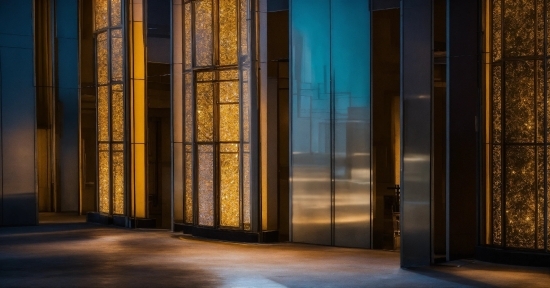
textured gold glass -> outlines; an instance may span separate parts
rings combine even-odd
[[[112,86],[112,97],[111,101],[112,107],[111,123],[112,131],[112,141],[124,141],[124,101],[123,84],[116,84]]]
[[[213,9],[212,0],[200,0],[195,2],[195,62],[197,66],[211,66],[213,57],[213,32],[212,15]]]
[[[97,56],[96,54],[97,62],[97,80],[100,85],[109,83],[108,72],[109,67],[108,56],[108,45],[107,36],[108,36],[107,32],[102,32],[97,35]]]
[[[122,9],[121,4],[121,0],[110,0],[111,2],[111,26],[120,26],[121,24],[122,15],[121,13]]]
[[[502,124],[501,120],[502,110],[502,100],[501,89],[502,85],[501,76],[501,66],[495,66],[493,69],[493,87],[492,91],[493,99],[492,103],[493,107],[492,109],[493,125],[493,139],[494,143],[500,143],[502,135]]]
[[[241,52],[240,50],[240,55],[244,55],[248,56],[248,4],[248,0],[239,0],[240,4],[240,46]]]
[[[109,205],[110,199],[110,166],[109,151],[99,151],[99,176],[98,174],[99,182],[99,206],[100,212],[105,213],[109,213],[110,207],[109,209],[110,203]]]
[[[234,80],[238,81],[239,79],[239,74],[238,70],[223,70],[219,71],[219,80]]]
[[[109,90],[108,86],[99,86],[98,89],[97,107],[98,127],[98,141],[110,141],[109,132]]]
[[[184,61],[186,70],[192,68],[192,29],[191,25],[192,21],[191,16],[191,3],[187,3],[185,4],[184,21],[184,52],[185,50],[184,56],[185,60]]]
[[[492,43],[493,43],[492,47],[493,61],[501,60],[502,49],[501,51],[502,45],[502,13],[501,0],[492,0]]]
[[[193,223],[193,163],[192,159],[193,159],[192,149],[191,145],[186,145],[185,148],[185,207],[185,223]]]
[[[537,195],[536,204],[538,209],[536,214],[537,222],[537,236],[536,234],[537,242],[537,249],[544,249],[544,218],[545,213],[544,211],[545,205],[544,190],[545,186],[544,177],[544,169],[545,165],[544,148],[541,146],[536,147],[537,159]]]
[[[214,80],[214,72],[208,71],[204,72],[198,72],[196,75],[198,83],[199,82],[206,81],[210,81]]]
[[[193,120],[193,112],[194,110],[192,105],[193,103],[193,89],[192,91],[193,84],[192,73],[185,73],[185,81],[184,79],[185,91],[184,100],[185,110],[184,108],[185,114],[184,118],[185,120],[185,142],[190,143],[193,141],[193,129],[194,125]]]
[[[197,83],[196,100],[196,110],[197,132],[197,140],[200,142],[209,141],[213,141],[213,98],[213,83]]]
[[[506,141],[510,143],[532,143],[535,139],[535,113],[534,106],[535,104],[534,61],[505,61],[505,75],[506,79],[505,84],[506,105],[505,106],[506,124],[505,133]]]
[[[239,158],[238,153],[221,152],[220,155],[220,193],[220,225],[234,227],[239,227],[240,217],[240,192],[239,185],[240,181],[239,172]],[[224,148],[225,144],[220,144],[220,150],[231,149],[231,147]]]
[[[502,182],[501,175],[502,175],[501,152],[501,146],[496,145],[493,146],[492,159],[493,168],[492,181],[492,202],[493,234],[493,244],[498,245],[502,245],[502,231],[501,227],[502,221]]]
[[[214,157],[212,145],[198,145],[198,191],[199,225],[206,226],[213,226],[214,224]]]
[[[504,31],[503,35],[505,51],[505,57],[511,57],[535,55],[535,8],[533,0],[504,0],[504,17],[503,21],[504,27]]]
[[[238,44],[237,39],[238,34],[237,15],[237,9],[236,0],[219,0],[219,57],[220,65],[226,65],[237,64],[238,53],[237,48]]]
[[[104,28],[108,27],[108,0],[94,0],[94,4],[95,24],[95,30],[103,29]]]
[[[220,82],[219,85],[219,99],[220,103],[238,103],[239,101],[239,87],[238,89],[239,83],[236,81],[227,81],[225,82]]]
[[[243,161],[242,165],[243,167],[242,171],[243,185],[243,226],[245,230],[250,230],[251,226],[250,225],[251,221],[250,219],[251,215],[250,208],[251,205],[250,196],[251,191],[250,186],[250,153],[243,153]]]
[[[124,214],[124,153],[121,151],[114,151],[113,154],[113,188],[113,214]]]
[[[219,137],[220,141],[239,141],[240,137],[239,104],[224,104],[219,106],[219,113],[220,117],[219,130]]]
[[[123,81],[123,46],[122,29],[115,29],[111,31],[111,75],[112,81]]]

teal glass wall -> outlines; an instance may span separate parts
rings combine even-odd
[[[370,22],[369,0],[292,0],[290,5],[291,23],[291,151],[291,185],[292,241],[328,245],[370,248],[371,187],[370,134]]]

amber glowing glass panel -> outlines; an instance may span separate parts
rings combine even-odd
[[[493,235],[493,244],[498,245],[502,245],[502,231],[501,227],[502,223],[502,187],[503,189],[501,174],[502,176],[502,160],[501,162],[502,151],[501,146],[497,145],[493,146],[492,157],[493,170],[492,177],[492,203]]]
[[[95,24],[95,30],[103,29],[104,28],[108,27],[109,23],[108,22],[108,0],[94,0],[94,4]]]
[[[208,66],[212,65],[213,53],[213,22],[212,15],[213,9],[212,0],[201,0],[195,2],[195,62],[197,66]]]
[[[492,109],[492,113],[493,125],[492,124],[493,132],[493,141],[500,144],[502,135],[502,121],[501,117],[502,113],[502,81],[501,70],[502,72],[501,66],[494,66],[493,69],[493,87],[492,92],[493,100],[492,105],[493,105]]]
[[[236,81],[228,81],[226,82],[220,82],[219,85],[219,97],[220,103],[235,103],[239,102],[239,83]]]
[[[239,80],[239,74],[238,70],[222,70],[220,71],[219,72],[219,79],[222,80]]]
[[[98,89],[97,107],[98,127],[98,141],[109,141],[109,90],[108,86],[99,86]]]
[[[106,84],[109,82],[108,73],[109,66],[108,57],[108,45],[107,36],[108,36],[107,32],[102,32],[97,35],[97,53],[96,57],[97,61],[97,78],[98,84]]]
[[[220,65],[226,65],[237,64],[238,53],[237,49],[238,45],[237,38],[238,33],[237,16],[237,4],[236,0],[219,0],[219,57]]]
[[[111,31],[111,75],[112,81],[123,81],[123,46],[122,29],[115,29]]]
[[[185,148],[185,207],[185,223],[193,223],[193,162],[192,145],[186,145]]]
[[[508,146],[506,149],[506,181],[505,185],[506,201],[506,246],[510,247],[525,248],[534,248],[535,236],[535,196],[536,188],[535,175],[536,171],[535,162],[535,150],[533,146]]]
[[[503,23],[504,37],[505,57],[511,57],[535,55],[535,8],[533,0],[504,0],[504,16]]]
[[[110,199],[110,166],[109,151],[102,151],[100,148],[99,155],[99,176],[98,174],[99,181],[99,208],[100,212],[105,213],[109,213]]]
[[[208,226],[214,226],[214,153],[212,145],[198,145],[198,211],[199,225]]]
[[[110,14],[111,20],[111,26],[119,26],[121,25],[122,13],[121,0],[110,0],[111,2],[111,16]]]
[[[493,60],[496,61],[501,59],[502,49],[501,51],[502,45],[502,13],[501,0],[492,0],[492,44],[493,42],[492,48]]]
[[[537,221],[537,232],[536,236],[537,240],[537,249],[544,249],[544,215],[545,215],[544,210],[545,206],[544,189],[545,191],[544,171],[545,163],[544,150],[543,146],[536,146],[537,160],[537,170],[536,174],[537,178],[537,188],[536,192],[537,194],[536,199],[537,211],[536,215]]]
[[[539,55],[544,55],[544,27],[545,29],[544,21],[536,21],[536,44],[537,42],[536,50],[536,54]],[[544,2],[546,2],[546,0],[535,0],[536,4],[535,10],[536,16],[538,20],[544,19]]]
[[[193,130],[194,125],[193,120],[193,110],[194,112],[193,105],[193,84],[192,73],[185,73],[185,97],[184,101],[185,109],[184,107],[185,113],[185,141],[190,144],[193,140]]]
[[[112,86],[112,97],[111,101],[112,107],[112,112],[111,116],[112,138],[113,141],[124,141],[124,99],[123,84],[116,84]]]
[[[248,55],[248,0],[239,0],[240,4],[240,38],[240,50],[241,48],[240,54],[243,55]]]
[[[506,101],[505,108],[506,122],[505,133],[506,141],[510,143],[532,143],[535,139],[535,112],[534,107],[535,103],[534,70],[534,61],[506,61],[505,64],[505,89]]]
[[[535,104],[536,110],[537,132],[536,141],[539,143],[543,143],[546,130],[544,125],[545,117],[544,105],[545,101],[544,91],[545,87],[544,88],[545,81],[544,62],[540,61],[536,61],[535,64],[537,76],[536,97],[536,106]]]
[[[239,227],[240,217],[240,189],[239,185],[240,181],[239,170],[239,156],[237,146],[236,144],[220,144],[220,214],[220,225],[234,227]]]
[[[219,124],[219,137],[220,141],[239,141],[240,136],[239,105],[237,104],[224,104],[219,106],[220,123]]]
[[[250,99],[249,92],[249,87],[248,83],[243,82],[241,85],[242,89],[242,96],[241,100],[242,110],[241,109],[242,117],[242,125],[243,141],[247,143],[250,142],[250,105],[249,103]],[[243,75],[245,74],[243,70]]]
[[[184,51],[185,51],[184,55],[185,61],[184,60],[185,65],[185,69],[190,69],[192,66],[192,30],[191,23],[192,25],[191,12],[191,3],[187,3],[185,4],[184,13]]]
[[[112,164],[113,166],[113,214],[124,214],[124,154],[123,149],[120,149],[120,151],[114,151],[113,154]],[[115,148],[115,145],[112,146]],[[119,147],[120,148],[124,147]]]
[[[214,72],[208,71],[206,72],[199,72],[196,74],[197,80],[198,82],[205,81],[210,81],[214,80]]]
[[[196,100],[196,110],[197,132],[197,141],[201,142],[206,141],[213,141],[213,98],[213,83],[197,83]]]

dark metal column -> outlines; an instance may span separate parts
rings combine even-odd
[[[401,103],[402,150],[401,197],[401,267],[425,266],[431,264],[431,169],[431,110],[432,88],[432,0],[402,0],[401,5]]]

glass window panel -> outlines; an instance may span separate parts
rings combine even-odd
[[[99,151],[99,176],[98,174],[99,182],[99,208],[100,212],[105,213],[109,213],[110,197],[110,166],[109,151]]]
[[[213,83],[197,83],[196,106],[197,135],[197,141],[201,142],[208,141],[213,141]]]
[[[493,60],[495,61],[500,60],[501,56],[502,38],[502,19],[501,21],[502,13],[501,0],[492,0],[493,4],[492,17],[492,40],[493,46],[492,44]]]
[[[540,61],[535,61],[536,65],[535,66],[537,75],[536,98],[536,106],[537,120],[536,118],[537,124],[537,135],[536,139],[538,143],[544,143],[545,127],[544,122],[545,118],[544,103],[544,87],[545,81],[544,74],[545,76],[544,69],[544,62]]]
[[[208,66],[212,65],[213,53],[213,36],[212,13],[213,9],[212,0],[201,0],[195,2],[195,60],[196,66]]]
[[[185,5],[184,24],[185,38],[184,42],[185,50],[185,69],[190,69],[192,66],[192,34],[191,28],[192,30],[191,23],[191,3],[186,3]]]
[[[109,141],[110,137],[109,136],[109,90],[108,86],[99,86],[98,89],[97,107],[98,127],[98,141]]]
[[[94,0],[94,4],[95,8],[94,10],[95,16],[95,29],[97,30],[108,27],[108,0]]]
[[[186,145],[185,152],[185,223],[193,223],[193,162],[192,145]]]
[[[506,246],[510,247],[525,248],[534,248],[535,240],[535,194],[536,188],[535,175],[536,171],[535,160],[535,150],[534,146],[508,146],[506,149],[506,181],[505,185],[506,201],[505,205],[506,213]]]
[[[501,70],[501,66],[494,66],[493,69],[493,88],[492,92],[493,96],[492,108],[493,118],[493,126],[492,124],[493,132],[493,141],[496,143],[500,143],[502,134],[502,124],[501,120],[502,110],[502,95],[501,91],[502,89]]]
[[[512,143],[532,143],[535,139],[535,114],[534,107],[535,103],[534,70],[534,61],[505,61],[505,67],[506,75],[505,88],[506,102],[505,106],[506,124],[506,141]]]
[[[240,191],[239,187],[240,182],[239,163],[239,158],[238,153],[230,153],[224,152],[220,154],[220,225],[234,227],[239,227],[240,217]],[[225,151],[224,144],[220,144],[220,150]]]
[[[492,203],[493,235],[493,244],[498,245],[502,245],[502,233],[501,229],[502,221],[502,179],[501,177],[502,173],[501,154],[502,156],[501,146],[495,145],[492,152],[492,166],[493,170],[492,177]]]
[[[504,18],[503,20],[504,36],[505,57],[512,57],[534,55],[535,49],[535,9],[533,0],[504,0]]]
[[[122,30],[120,29],[111,30],[111,77],[113,81],[123,81],[123,45]]]
[[[206,72],[198,72],[196,75],[198,83],[199,82],[206,81],[210,81],[214,80],[214,72],[208,71]]]
[[[124,152],[119,151],[117,152],[113,152],[113,186],[113,214],[124,214]]]
[[[198,145],[198,207],[199,225],[208,226],[214,226],[214,162],[213,145]]]
[[[243,55],[248,55],[248,20],[249,22],[248,15],[248,0],[239,0],[240,2],[240,54]]]
[[[251,203],[250,198],[251,191],[250,186],[250,153],[243,153],[243,160],[242,171],[243,175],[242,179],[243,183],[243,222],[243,226],[245,230],[250,230],[251,226],[250,225],[251,221],[250,219],[251,215],[250,208]]]
[[[239,104],[224,104],[219,106],[220,123],[219,124],[219,137],[220,141],[239,141],[240,136],[239,131],[240,122],[239,119]]]
[[[242,117],[243,141],[247,143],[250,142],[250,105],[249,86],[248,82],[242,82],[241,84],[242,92],[241,101],[242,111],[241,109]],[[248,74],[243,71],[243,75]]]
[[[537,48],[536,54],[539,55],[544,55],[544,21],[540,21],[545,18],[544,17],[544,4],[545,0],[536,0],[536,18],[537,16],[536,30],[537,36],[536,34]]]
[[[109,80],[108,75],[109,62],[108,61],[108,49],[107,32],[102,32],[97,35],[97,80],[99,84],[107,84]]]
[[[239,74],[238,70],[222,70],[220,71],[219,72],[219,79],[222,80],[237,80],[239,79],[238,74]]]
[[[237,9],[236,0],[219,0],[219,57],[220,65],[226,65],[237,64],[237,58],[238,54],[237,47],[237,37],[238,33],[237,16]]]
[[[124,99],[123,84],[116,84],[112,86],[112,97],[111,101],[112,107],[111,121],[112,133],[112,137],[113,141],[124,141]]]
[[[237,81],[232,81],[230,82],[220,82],[219,85],[219,98],[220,103],[235,103],[239,102],[239,86]]]
[[[111,20],[111,26],[120,26],[121,24],[122,15],[121,10],[122,12],[121,5],[121,0],[110,0],[111,2],[111,16],[110,14]]]
[[[537,249],[544,249],[544,211],[545,205],[544,192],[545,188],[544,175],[544,169],[545,165],[544,160],[545,160],[544,153],[544,149],[541,145],[536,147],[537,151],[537,191],[536,189],[537,195],[537,215],[536,213],[537,221],[537,231],[536,235],[537,239]]]
[[[193,141],[193,126],[194,128],[193,121],[193,84],[192,73],[186,73],[185,76],[185,133],[185,140],[188,144]]]

